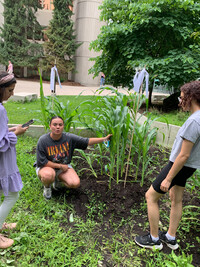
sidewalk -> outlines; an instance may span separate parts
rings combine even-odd
[[[57,83],[56,86],[56,95],[79,95],[81,92],[83,96],[84,95],[93,95],[98,88],[99,90],[99,87],[95,87],[75,86],[70,86],[62,85],[62,87],[61,89]],[[36,81],[26,81],[18,79],[17,78],[17,82],[14,93],[17,94],[23,93],[36,94],[37,94],[39,98],[40,94],[40,83]],[[45,82],[43,83],[43,87],[44,95],[46,96],[51,95],[50,87],[50,83],[49,82]],[[106,91],[102,92],[102,95],[106,95],[111,92],[109,91]],[[125,92],[124,90],[120,89],[119,91],[121,92]]]
[[[70,86],[62,85],[61,89],[57,83],[56,85],[56,95],[79,95],[80,93],[83,95],[93,95],[98,88],[99,90],[99,86],[94,87],[78,86]],[[19,93],[33,94],[37,94],[39,98],[40,94],[40,85],[39,81],[28,81],[17,79],[17,81],[15,89],[14,94],[19,95],[21,94]],[[163,93],[153,92],[152,96],[153,94],[152,102],[157,101],[161,101],[165,98],[169,96],[169,94]],[[49,82],[45,82],[43,83],[43,87],[44,95],[46,96],[51,95],[50,87],[50,83]],[[110,94],[110,90],[104,90],[101,94],[101,95],[105,95]],[[119,88],[118,91],[123,93],[127,92],[123,89]]]

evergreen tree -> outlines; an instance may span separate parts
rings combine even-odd
[[[50,22],[50,26],[45,32],[47,36],[48,40],[44,44],[45,57],[43,61],[43,70],[49,70],[56,63],[58,69],[60,73],[67,73],[74,69],[75,64],[73,58],[76,50],[80,44],[76,44],[74,32],[73,27],[73,22],[71,18],[73,13],[71,10],[72,4],[72,0],[54,0],[54,4],[53,17]]]
[[[42,36],[42,29],[36,18],[35,14],[40,6],[39,1],[33,0],[20,0],[16,1],[10,0],[4,0],[3,7],[4,5],[4,10],[3,14],[4,18],[4,24],[1,28],[0,39],[0,63],[7,65],[9,59],[15,66],[24,67],[32,67],[36,65],[42,53],[42,46],[36,41],[41,40]]]

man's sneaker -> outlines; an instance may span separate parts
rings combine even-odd
[[[155,249],[162,250],[163,246],[160,240],[160,239],[157,241],[153,241],[149,232],[147,235],[141,236],[137,236],[135,239],[136,244],[137,244],[142,247],[146,248]]]
[[[46,187],[44,186],[43,196],[47,199],[51,199],[52,194],[51,187]]]
[[[168,232],[164,232],[160,231],[159,233],[159,237],[162,242],[166,243],[167,246],[173,250],[179,249],[178,248],[179,246],[175,238],[175,240],[170,240],[166,237],[166,233]]]

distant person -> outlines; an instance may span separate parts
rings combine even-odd
[[[72,188],[76,188],[80,186],[80,179],[75,171],[70,164],[72,159],[74,149],[80,149],[85,150],[89,144],[90,145],[97,144],[109,140],[110,134],[105,137],[97,138],[85,138],[69,133],[63,132],[64,128],[64,122],[62,118],[58,116],[53,116],[50,121],[50,133],[45,134],[38,139],[37,149],[37,153],[36,172],[44,186],[43,196],[47,199],[50,199],[52,194],[51,187],[51,183],[56,190],[57,185],[59,181],[63,183],[65,187]]]
[[[11,74],[13,73],[13,65],[10,60],[9,63],[7,71],[10,75]]]
[[[105,82],[105,75],[102,71],[101,73],[100,86],[104,86]]]
[[[147,192],[146,197],[148,213],[148,217],[150,225],[150,233],[144,236],[137,236],[134,241],[140,246],[146,248],[155,248],[161,250],[163,247],[162,243],[164,243],[173,250],[177,249],[179,246],[176,240],[176,234],[182,214],[182,203],[183,195],[187,179],[192,176],[196,169],[200,169],[200,81],[192,81],[194,82],[187,83],[180,88],[181,92],[179,100],[180,101],[180,105],[184,111],[190,111],[191,115],[179,130],[176,137],[171,153],[168,164],[164,167]],[[159,210],[158,201],[168,190],[171,201],[171,208],[168,232],[159,232]]]
[[[22,188],[22,182],[20,174],[17,166],[16,159],[16,151],[15,146],[17,142],[17,135],[23,134],[27,129],[29,127],[22,128],[22,126],[12,127],[14,128],[8,128],[8,120],[6,111],[3,105],[3,101],[7,101],[13,94],[16,82],[13,74],[9,74],[6,72],[0,72],[0,231],[4,229],[12,229],[16,227],[16,223],[5,223],[5,219],[6,219],[12,207],[13,207],[19,196],[19,192]],[[0,234],[0,248],[3,249],[10,247],[13,244],[14,240],[8,238]],[[1,202],[2,195],[4,195],[4,199],[2,203]]]

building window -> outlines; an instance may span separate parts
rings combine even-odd
[[[53,0],[40,0],[41,5],[43,9],[48,10],[53,10],[54,9]],[[73,10],[73,6],[69,6],[69,8],[72,12]]]
[[[53,0],[40,0],[41,6],[44,8],[42,9],[49,10],[53,10],[54,9]]]

